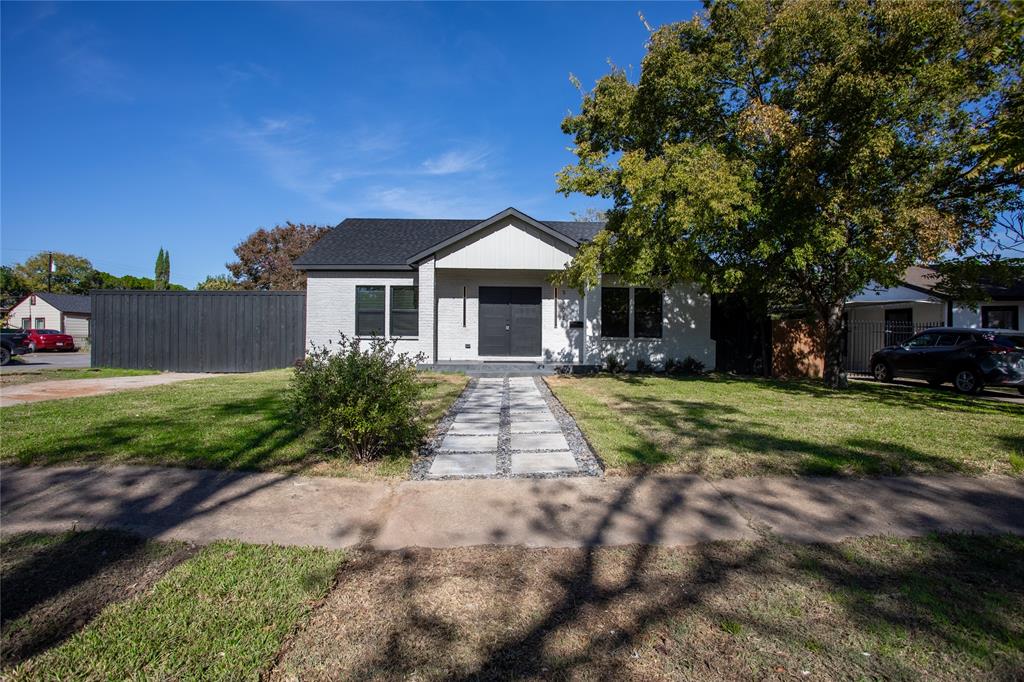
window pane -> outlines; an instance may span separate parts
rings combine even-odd
[[[391,291],[391,318],[390,333],[391,337],[404,336],[418,336],[418,287],[412,286],[392,286]]]
[[[385,302],[385,290],[384,286],[356,286],[356,299],[357,309],[361,311],[384,310]]]
[[[36,329],[43,329],[45,326],[45,318],[36,318],[35,323],[35,325]]]
[[[406,311],[393,311],[391,315],[391,336],[418,336],[418,313]]]
[[[635,288],[634,293],[634,336],[638,338],[662,338],[662,324],[663,316],[662,303],[663,299],[661,290],[642,288]]]
[[[938,346],[948,347],[957,346],[959,339],[958,335],[950,334],[943,334],[940,335],[936,344]]]
[[[379,337],[384,335],[384,322],[385,316],[383,311],[381,312],[357,312],[356,323],[356,336],[377,336]]]
[[[393,286],[391,293],[391,307],[393,311],[400,310],[418,310],[418,298],[417,291],[418,287],[412,286]]]
[[[602,287],[601,292],[601,336],[606,337],[616,337],[629,338],[629,288]]]
[[[383,336],[385,317],[384,311],[385,301],[385,288],[381,286],[356,286],[356,336]]]
[[[986,328],[1007,329],[1016,329],[1018,326],[1018,311],[1016,306],[999,306],[997,307],[982,307],[982,326]]]

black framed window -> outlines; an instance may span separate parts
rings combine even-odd
[[[385,286],[356,286],[356,336],[385,336]]]
[[[622,287],[601,287],[601,337],[610,337],[629,338],[629,305],[630,293],[628,288]]]
[[[662,291],[658,289],[636,288],[634,292],[634,338],[662,338],[663,309],[662,307],[663,301]]]
[[[1003,329],[1020,329],[1019,322],[1019,312],[1017,306],[981,306],[981,325],[984,328]]]
[[[390,333],[391,337],[402,336],[418,336],[418,286],[392,286],[391,291],[391,310]]]

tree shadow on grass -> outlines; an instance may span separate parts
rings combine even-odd
[[[756,541],[702,544],[687,550],[638,545],[620,548],[602,546],[623,520],[636,521],[634,497],[649,494],[652,480],[639,477],[621,490],[581,549],[480,548],[361,554],[358,561],[341,568],[336,599],[315,617],[298,650],[274,675],[275,679],[330,669],[344,679],[646,679],[669,677],[708,679],[789,678],[807,669],[812,678],[914,679],[940,670],[954,679],[984,671],[996,679],[1011,678],[1024,662],[1021,619],[1024,600],[1024,541],[1006,536],[937,536],[909,547],[906,540],[874,539],[836,545],[793,545],[763,533]],[[673,509],[686,502],[686,493],[657,487],[661,495],[657,513],[645,520],[645,537],[658,538]],[[536,524],[558,530],[568,512],[539,499]]]
[[[62,642],[87,624],[108,606],[144,591],[170,569],[193,554],[194,548],[180,543],[154,544],[137,536],[115,531],[94,530],[50,536],[28,533],[5,540],[2,545],[4,570],[0,579],[0,591],[3,595],[2,622],[2,659],[5,667],[12,666]]]
[[[616,407],[621,413],[632,416],[639,425],[652,425],[652,431],[674,435],[672,440],[659,443],[643,433],[641,429],[626,425],[637,444],[618,448],[616,458],[633,474],[675,462],[682,464],[686,472],[729,477],[741,475],[898,475],[912,471],[936,473],[979,473],[980,469],[956,460],[931,454],[904,444],[867,437],[848,437],[837,443],[823,443],[810,431],[805,439],[778,435],[771,425],[750,420],[741,409],[712,402],[631,396]],[[734,453],[732,460],[719,461],[710,469],[706,459],[718,450]]]

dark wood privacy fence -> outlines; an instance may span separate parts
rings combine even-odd
[[[289,366],[305,352],[305,292],[251,292],[140,291],[98,290],[91,292],[92,318],[92,366],[196,372],[248,372]]]

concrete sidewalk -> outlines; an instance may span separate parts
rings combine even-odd
[[[214,374],[165,372],[159,374],[89,379],[72,379],[45,381],[5,387],[0,392],[0,407],[51,400],[100,395],[133,389],[144,388],[178,382],[215,376]]]
[[[249,542],[332,547],[362,546],[379,549],[470,546],[486,544],[559,547],[645,543],[688,545],[706,541],[753,539],[760,532],[772,532],[788,540],[832,543],[852,536],[883,534],[914,536],[937,530],[1024,534],[1024,481],[1015,478],[739,479],[711,482],[696,476],[591,479],[415,481],[380,483],[268,474],[121,466],[117,467],[3,468],[0,472],[0,519],[4,533],[100,527],[121,528],[152,537],[181,539],[202,543],[231,538]]]

